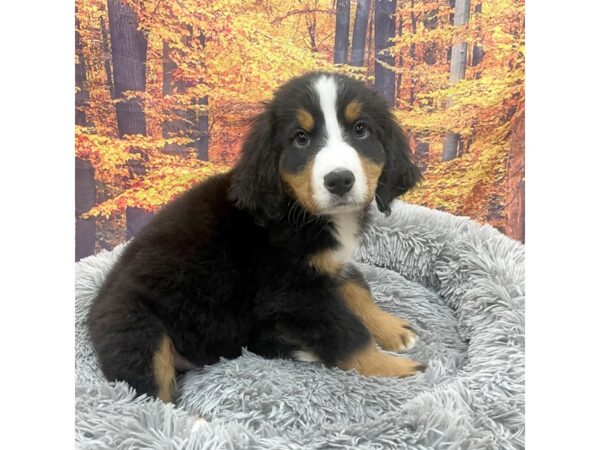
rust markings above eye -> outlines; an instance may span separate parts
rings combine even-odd
[[[311,113],[304,109],[299,109],[297,112],[297,118],[298,122],[303,129],[308,132],[312,131],[314,127],[314,119]]]
[[[351,100],[347,105],[344,111],[344,116],[347,122],[352,123],[356,121],[360,116],[362,108],[361,103],[357,100]]]

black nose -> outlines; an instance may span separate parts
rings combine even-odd
[[[355,180],[353,173],[349,170],[336,170],[325,175],[324,180],[324,184],[328,191],[339,196],[342,196],[350,190],[354,184]]]

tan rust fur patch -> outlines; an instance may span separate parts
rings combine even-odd
[[[358,317],[369,330],[379,345],[384,349],[398,351],[405,350],[408,345],[414,342],[416,337],[407,322],[395,316],[384,311],[375,304],[369,290],[362,286],[352,281],[345,281],[340,288],[346,304],[351,311]]]
[[[347,105],[344,111],[344,116],[347,122],[352,123],[358,119],[360,115],[362,108],[362,104],[357,100],[351,100]]]
[[[292,197],[296,199],[306,210],[312,213],[318,213],[318,207],[313,198],[313,191],[311,179],[312,174],[313,160],[311,159],[300,173],[290,173],[280,170],[280,174],[285,186]]]
[[[333,256],[335,252],[332,250],[327,250],[316,254],[309,257],[309,265],[315,269],[320,272],[334,277],[338,275],[342,267],[342,264],[336,261]]]
[[[367,376],[400,377],[411,376],[424,369],[423,365],[409,359],[404,358],[387,354],[377,349],[374,342],[372,342],[337,365],[341,368],[347,370],[355,369],[360,373]]]
[[[305,131],[310,132],[314,129],[314,119],[311,113],[304,109],[299,109],[297,113],[297,118],[298,122]]]
[[[378,181],[381,174],[383,170],[383,164],[378,164],[368,159],[361,156],[360,158],[364,173],[365,173],[368,187],[368,201],[372,200],[374,196],[378,185]]]
[[[157,351],[153,354],[153,367],[154,379],[158,389],[157,397],[165,402],[171,402],[176,381],[176,375],[174,363],[174,349],[172,341],[168,336],[164,336]]]

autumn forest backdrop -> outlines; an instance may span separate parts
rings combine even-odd
[[[111,247],[134,235],[160,206],[179,193],[212,174],[226,170],[235,162],[249,120],[282,82],[307,71],[322,70],[343,72],[371,84],[394,108],[398,120],[408,132],[415,159],[424,171],[423,185],[404,197],[407,201],[474,218],[495,227],[515,239],[524,240],[524,0],[76,0],[76,260]]]

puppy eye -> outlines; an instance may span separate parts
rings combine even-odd
[[[303,147],[307,146],[310,142],[310,138],[309,137],[305,132],[301,131],[295,134],[294,139],[294,144],[298,147]]]
[[[360,139],[363,139],[367,137],[369,133],[367,127],[365,123],[361,121],[355,123],[354,128],[353,130],[356,137]]]

